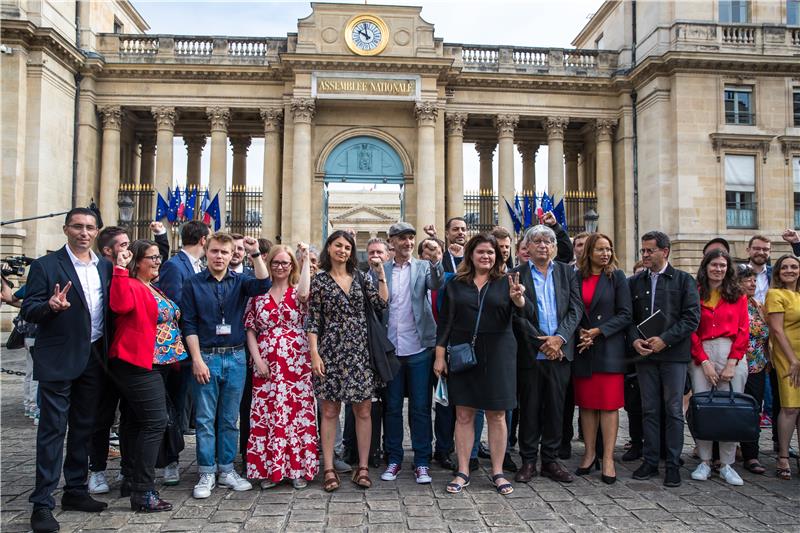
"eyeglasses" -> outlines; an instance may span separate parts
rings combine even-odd
[[[86,231],[90,233],[98,230],[97,226],[93,225],[71,224],[66,226],[75,231],[79,232]]]
[[[142,258],[151,260],[151,261],[159,263],[162,262],[162,258],[161,256],[156,254],[156,255],[145,256]]]
[[[283,269],[288,268],[293,264],[289,261],[272,261],[271,264],[272,268],[279,268]]]
[[[645,248],[643,248],[639,250],[641,255],[651,255],[659,251],[661,250],[658,248],[649,248],[651,249]]]

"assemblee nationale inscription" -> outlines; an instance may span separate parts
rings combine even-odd
[[[317,94],[322,95],[340,95],[344,94],[353,95],[382,96],[390,96],[413,97],[416,93],[416,80],[378,79],[336,78],[323,78],[321,77],[317,79]]]

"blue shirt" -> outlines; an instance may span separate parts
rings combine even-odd
[[[217,281],[207,268],[201,272],[190,277],[184,283],[182,296],[183,328],[183,336],[197,335],[201,349],[238,346],[243,344],[245,339],[245,329],[243,325],[243,316],[248,297],[255,296],[267,293],[272,284],[269,279],[261,280],[228,271],[222,281]],[[222,324],[224,318],[224,323],[231,326],[231,335],[216,335],[217,325]]]
[[[545,335],[550,336],[554,335],[558,326],[558,317],[555,290],[553,279],[554,263],[550,261],[546,277],[536,268],[532,261],[529,261],[530,268],[536,295],[536,300],[539,330]],[[537,356],[537,360],[547,359],[544,353],[538,351]]]

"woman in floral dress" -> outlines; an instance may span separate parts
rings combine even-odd
[[[358,273],[354,239],[350,234],[342,230],[331,233],[320,255],[320,273],[312,279],[307,328],[310,344],[312,369],[315,377],[314,389],[322,407],[323,489],[329,492],[338,489],[340,482],[333,465],[335,430],[342,402],[351,402],[356,420],[356,431],[359,454],[359,467],[354,469],[352,481],[362,488],[370,488],[368,464],[372,426],[371,421],[371,400],[380,384],[379,376],[372,370],[367,345],[367,327],[364,298],[368,297],[376,311],[384,310],[389,297],[382,263],[379,258],[370,259],[370,266],[378,282],[378,288],[373,285],[371,276]]]
[[[298,247],[302,267],[286,245],[273,245],[266,260],[273,286],[268,293],[251,299],[245,314],[248,348],[253,360],[253,381],[250,434],[247,449],[247,478],[262,479],[261,488],[271,488],[284,479],[291,479],[295,489],[303,489],[318,471],[316,419],[308,340],[304,328],[310,281],[310,271],[306,245],[301,243]]]

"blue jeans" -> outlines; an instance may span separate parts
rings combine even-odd
[[[233,464],[238,446],[238,428],[239,408],[247,370],[245,351],[241,349],[233,353],[225,354],[201,353],[202,357],[210,372],[210,382],[202,385],[193,379],[193,390],[196,414],[196,441],[198,468],[199,473],[229,472],[233,470]]]
[[[402,417],[404,394],[407,385],[409,396],[409,423],[415,466],[429,466],[432,452],[432,422],[431,418],[432,388],[430,376],[432,349],[427,349],[417,354],[398,358],[401,363],[401,369],[392,381],[387,384],[386,395],[386,411],[384,425],[385,445],[389,463],[403,464],[403,442],[404,426]]]

